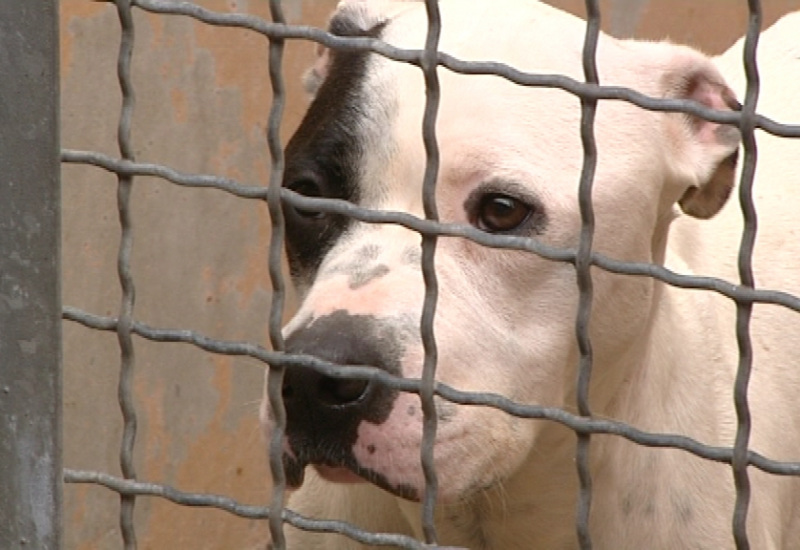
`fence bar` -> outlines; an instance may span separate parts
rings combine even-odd
[[[579,299],[575,325],[576,338],[580,354],[576,387],[577,409],[582,417],[592,417],[589,403],[589,392],[593,361],[593,352],[589,334],[589,327],[593,298],[593,284],[590,269],[595,223],[592,195],[597,159],[597,148],[594,135],[594,124],[597,107],[597,99],[581,97],[581,111],[580,134],[583,152],[583,162],[579,184],[578,198],[581,220],[581,229],[575,263]],[[592,550],[592,545],[589,524],[592,494],[592,482],[590,472],[590,449],[591,433],[577,433],[576,462],[579,485],[579,491],[576,514],[576,527],[578,542],[581,550]],[[596,53],[600,29],[600,11],[597,0],[586,0],[587,23],[582,56],[583,73],[587,83],[597,84],[599,79],[596,63]]]
[[[285,344],[281,330],[286,298],[286,287],[281,264],[285,228],[280,199],[280,193],[284,170],[284,156],[280,133],[286,99],[283,71],[284,40],[271,38],[269,44],[269,72],[272,91],[272,101],[267,130],[267,140],[271,158],[270,176],[267,194],[271,228],[271,233],[268,257],[268,265],[273,294],[269,317],[269,337],[272,348],[277,352],[283,352]],[[285,369],[285,365],[269,364],[267,374],[267,397],[274,424],[269,443],[269,463],[273,486],[269,522],[271,544],[268,548],[275,550],[284,550],[286,546],[282,518],[286,489],[286,477],[282,462],[284,436],[286,428],[286,414],[282,391]],[[285,20],[280,0],[270,0],[270,13],[276,23],[283,24]]]
[[[420,397],[423,420],[423,428],[420,459],[425,483],[421,520],[426,544],[437,544],[437,535],[434,523],[435,507],[438,491],[438,478],[434,461],[434,448],[438,424],[434,395],[434,388],[438,357],[438,352],[434,331],[434,320],[438,298],[438,281],[435,268],[435,259],[437,235],[422,235],[421,266],[425,291],[420,322],[420,334],[424,352]],[[436,137],[436,122],[440,101],[440,90],[437,70],[436,57],[441,31],[441,18],[437,0],[426,0],[428,27],[421,67],[425,83],[425,105],[422,126],[422,135],[426,156],[422,201],[426,220],[438,221],[438,211],[436,201],[436,186],[440,162],[439,148]]]
[[[760,88],[760,82],[756,60],[756,51],[762,24],[761,6],[759,0],[748,0],[749,18],[743,54],[743,60],[747,83],[740,126],[744,155],[739,192],[739,198],[743,219],[743,229],[738,258],[738,269],[742,287],[755,288],[752,262],[756,239],[758,217],[754,203],[753,190],[757,159],[757,149],[754,120]],[[746,459],[752,426],[748,396],[748,388],[753,366],[753,350],[750,326],[753,303],[736,302],[736,336],[739,353],[739,361],[734,386],[734,402],[737,419],[737,427],[732,459],[733,476],[736,494],[732,525],[734,538],[737,550],[749,550],[750,544],[747,533],[747,518],[751,495],[751,488]]]
[[[123,422],[123,429],[119,460],[122,473],[126,479],[137,479],[133,458],[137,428],[137,414],[133,399],[132,383],[135,364],[135,355],[132,335],[133,313],[135,298],[135,287],[130,263],[133,241],[132,216],[130,206],[133,182],[133,177],[129,175],[118,175],[117,198],[118,215],[121,230],[117,261],[117,269],[122,295],[116,332],[120,350],[120,367],[118,387],[118,396]],[[121,31],[121,36],[117,61],[117,75],[122,95],[122,103],[117,128],[117,138],[121,156],[124,160],[135,161],[131,141],[131,127],[135,100],[133,84],[131,78],[131,63],[134,45],[134,25],[130,0],[115,0]],[[125,550],[136,550],[137,546],[134,522],[135,495],[120,494],[120,527]]]
[[[61,390],[60,203],[58,44],[58,9],[56,0],[27,0],[23,2],[0,2],[0,169],[0,548],[6,550],[29,549],[56,549],[60,547],[62,494],[61,483]]]

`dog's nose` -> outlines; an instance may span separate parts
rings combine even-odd
[[[289,367],[285,373],[282,393],[287,416],[287,434],[296,453],[317,455],[313,449],[330,448],[334,440],[341,442],[354,435],[360,422],[382,423],[390,411],[396,392],[375,381],[330,377],[309,368]],[[345,311],[338,311],[316,319],[311,324],[294,332],[285,340],[286,353],[310,355],[339,365],[362,365],[374,367],[396,374],[400,374],[400,359],[401,347],[384,321],[371,316],[349,314]],[[323,457],[309,456],[309,461],[324,460]]]
[[[369,337],[369,317],[349,315],[341,310],[332,314],[316,320],[307,328],[297,331],[287,338],[285,350],[289,353],[311,355],[329,362],[342,365],[363,365],[380,367],[385,360],[378,343]],[[357,406],[366,396],[370,385],[367,380],[328,377],[312,369],[291,368],[285,375],[282,393],[287,409],[310,406],[335,409]]]
[[[285,374],[282,392],[283,400],[288,411],[298,408],[306,408],[310,406],[335,409],[357,406],[365,397],[370,384],[367,380],[353,379],[340,379],[329,377],[312,370],[301,372],[296,369],[291,369]],[[336,361],[329,357],[322,357],[318,354],[313,354],[320,358],[336,363],[346,363],[343,361]]]

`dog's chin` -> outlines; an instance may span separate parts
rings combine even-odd
[[[305,476],[305,469],[307,464],[288,455],[284,454],[282,459],[285,478],[287,487],[292,490],[299,489],[303,484]]]
[[[283,463],[287,488],[293,491],[301,488],[305,478],[305,470],[309,465],[314,468],[320,478],[328,482],[340,484],[370,483],[400,498],[415,502],[420,502],[420,493],[415,487],[405,484],[390,484],[384,476],[372,470],[361,468],[355,465],[339,465],[319,463],[308,463],[291,456],[284,454]]]
[[[313,466],[321,478],[329,482],[345,484],[361,483],[365,483],[368,481],[347,468],[318,464]]]
[[[322,479],[329,482],[342,484],[365,483],[369,481],[351,469],[341,465],[335,465],[320,463],[314,463],[309,465],[311,465]],[[283,458],[283,463],[287,486],[292,490],[299,489],[303,484],[305,477],[305,470],[309,463],[299,460],[296,458],[285,454]]]

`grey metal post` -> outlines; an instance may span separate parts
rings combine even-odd
[[[0,1],[0,549],[59,549],[61,540],[62,465],[61,456],[61,355],[59,135],[58,33],[57,0]]]

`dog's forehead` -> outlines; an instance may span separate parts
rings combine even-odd
[[[302,178],[305,172],[321,174],[334,189],[328,189],[329,195],[370,207],[398,209],[418,214],[421,210],[420,190],[425,163],[422,129],[426,85],[419,67],[365,51],[341,49],[332,52],[326,75],[307,114],[287,148],[287,178]],[[535,175],[531,178],[552,187],[557,178],[569,184],[570,193],[580,165],[579,119],[580,102],[564,90],[520,86],[498,76],[464,75],[439,67],[441,100],[437,116],[437,132],[441,153],[440,179],[453,181],[469,167],[493,179],[511,164],[511,169]],[[585,22],[540,3],[515,0],[440,1],[442,28],[440,50],[465,61],[496,60],[523,72],[565,75],[582,81],[581,53]],[[423,49],[429,20],[423,2],[343,2],[330,22],[332,34],[375,37],[401,49]],[[619,72],[620,60],[611,63],[603,62],[603,76]],[[636,69],[623,69],[633,75]]]

